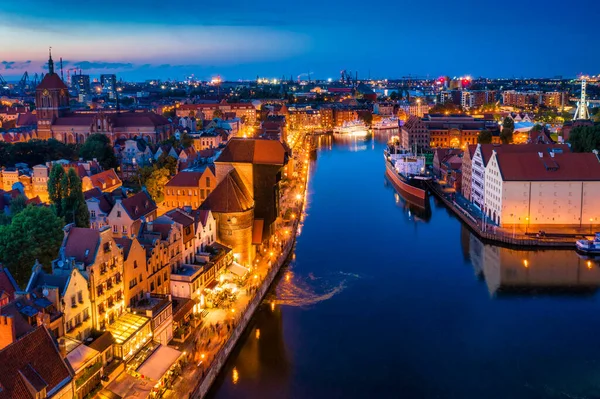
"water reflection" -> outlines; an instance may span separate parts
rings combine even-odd
[[[284,278],[279,283],[276,290],[276,297],[271,300],[273,304],[298,307],[305,307],[317,304],[323,301],[330,299],[344,290],[347,286],[350,279],[354,280],[360,278],[359,275],[341,272],[335,273],[329,276],[323,277],[316,276],[311,272],[305,277],[297,275],[291,270],[287,270],[284,274]]]
[[[260,392],[270,397],[277,397],[277,391],[290,375],[291,361],[288,357],[284,342],[282,313],[279,306],[271,308],[266,301],[256,313],[252,328],[247,334],[243,346],[238,347],[232,355],[236,362],[226,364],[226,369],[220,374],[214,388],[229,380],[232,385],[243,384],[245,390],[253,390],[254,394],[245,393],[245,397],[256,397]],[[209,392],[208,397],[214,397],[216,393],[214,389]]]
[[[513,295],[586,295],[595,294],[600,286],[600,268],[597,263],[579,258],[573,250],[548,250],[530,251],[506,248],[483,244],[475,235],[471,234],[468,243],[468,250],[473,267],[476,273],[485,279],[490,295],[498,297]]]

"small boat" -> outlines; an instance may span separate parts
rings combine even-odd
[[[596,232],[593,240],[589,240],[585,239],[579,240],[576,241],[576,248],[579,252],[587,254],[600,254],[600,232]]]
[[[373,130],[378,131],[385,131],[398,132],[399,130],[399,122],[398,118],[392,117],[390,118],[382,119],[382,120],[373,124]]]

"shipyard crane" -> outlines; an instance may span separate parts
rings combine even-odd
[[[19,82],[18,86],[21,91],[25,91],[28,87],[28,85],[30,82],[29,76],[27,71],[25,71],[22,77]]]
[[[0,75],[0,85],[3,86],[7,86],[8,84],[5,79],[4,79],[2,75]]]

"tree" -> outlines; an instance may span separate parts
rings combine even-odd
[[[90,135],[81,148],[79,153],[81,157],[87,160],[96,159],[105,170],[118,167],[118,163],[112,146],[109,139],[106,135],[98,133]]]
[[[64,236],[62,229],[64,224],[62,218],[57,217],[51,209],[47,207],[30,205],[13,217],[10,225],[0,226],[0,257],[9,269],[19,285],[24,286],[27,282],[36,259],[49,270],[52,260],[56,258]]]
[[[155,167],[160,169],[165,168],[168,170],[171,175],[175,175],[177,172],[178,160],[171,156],[165,153],[163,153],[159,158],[155,164]]]
[[[574,152],[590,152],[596,149],[600,149],[600,125],[596,125],[592,126],[578,126],[574,127],[570,133],[569,137],[569,141],[571,145]]]
[[[27,205],[27,198],[23,195],[18,195],[17,197],[11,200],[9,208],[11,217],[13,217],[25,209]]]
[[[62,201],[62,210],[64,219],[66,224],[73,223],[78,227],[84,227],[86,228],[90,226],[90,217],[82,190],[82,183],[74,168],[70,168],[67,174],[63,176],[62,184],[64,191]]]
[[[359,119],[363,121],[367,126],[370,126],[373,120],[373,116],[372,113],[367,111],[368,112],[359,112],[359,116],[358,114]]]
[[[167,168],[154,168],[149,177],[146,179],[145,184],[147,190],[150,195],[156,203],[161,203],[164,199],[164,189],[166,185],[170,179],[171,174]]]
[[[52,167],[47,185],[48,189],[49,198],[52,204],[54,205],[56,214],[59,216],[63,216],[63,199],[65,191],[63,184],[63,180],[66,175],[62,165],[57,163]]]
[[[514,127],[514,121],[513,119],[509,117],[505,117],[504,121],[503,122],[503,126],[500,134],[500,138],[503,144],[508,144],[512,143],[513,139]]]
[[[224,115],[223,111],[219,109],[216,109],[213,113],[213,118],[216,118],[223,119]]]
[[[492,142],[492,137],[493,139],[492,133],[488,130],[482,130],[479,135],[478,138],[478,143],[483,144],[491,144]]]
[[[188,148],[192,146],[193,144],[193,140],[191,136],[187,133],[183,133],[181,137],[181,146],[184,148]]]

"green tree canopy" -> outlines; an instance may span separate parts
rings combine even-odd
[[[64,144],[54,139],[50,139],[46,141],[38,140],[33,140],[25,142],[20,142],[12,144],[0,142],[0,166],[10,166],[20,162],[26,163],[30,166],[33,166],[51,161],[60,159],[77,160],[77,146],[73,144]]]
[[[192,146],[193,144],[193,140],[191,136],[187,133],[183,133],[181,137],[181,146],[184,148],[188,148]]]
[[[513,142],[514,125],[514,121],[513,119],[509,117],[505,117],[500,135],[500,140],[501,140],[503,144],[509,144]]]
[[[170,171],[166,168],[154,168],[146,180],[144,181],[145,185],[148,192],[156,203],[161,203],[164,199],[164,192],[165,186],[168,182],[171,176]]]
[[[79,154],[81,157],[87,160],[97,159],[101,166],[106,170],[117,167],[118,163],[112,146],[109,139],[105,134],[96,133],[89,136],[81,148]]]
[[[492,142],[492,137],[493,139],[492,133],[488,130],[482,130],[479,135],[478,138],[478,143],[483,144],[491,144]]]
[[[600,125],[596,125],[592,126],[580,126],[574,127],[570,133],[569,137],[569,141],[571,145],[574,152],[590,152],[596,149],[600,150]]]
[[[178,160],[171,156],[165,153],[164,152],[158,159],[154,166],[159,169],[166,168],[169,172],[171,175],[175,175],[177,172]]]
[[[213,118],[218,118],[223,119],[224,115],[223,111],[219,109],[216,109],[213,113]]]
[[[19,285],[23,287],[27,282],[36,259],[44,265],[46,269],[50,270],[51,261],[56,258],[64,235],[62,229],[64,224],[62,218],[57,217],[49,207],[29,205],[22,211],[13,217],[11,223],[5,226],[0,226],[0,258],[6,265]]]
[[[62,208],[63,214],[58,216],[63,216],[66,224],[73,223],[78,227],[89,227],[90,225],[89,214],[82,190],[82,183],[74,168],[70,168],[67,174],[62,177],[62,184],[64,191],[62,201]]]
[[[66,174],[61,164],[54,164],[50,172],[49,178],[47,183],[49,198],[52,204],[54,205],[56,213],[59,217],[63,215],[63,200],[65,189],[63,186],[63,179],[66,175]]]
[[[373,120],[373,116],[371,112],[359,112],[359,116],[358,114],[359,119],[363,121],[367,126],[370,126],[371,125]]]

